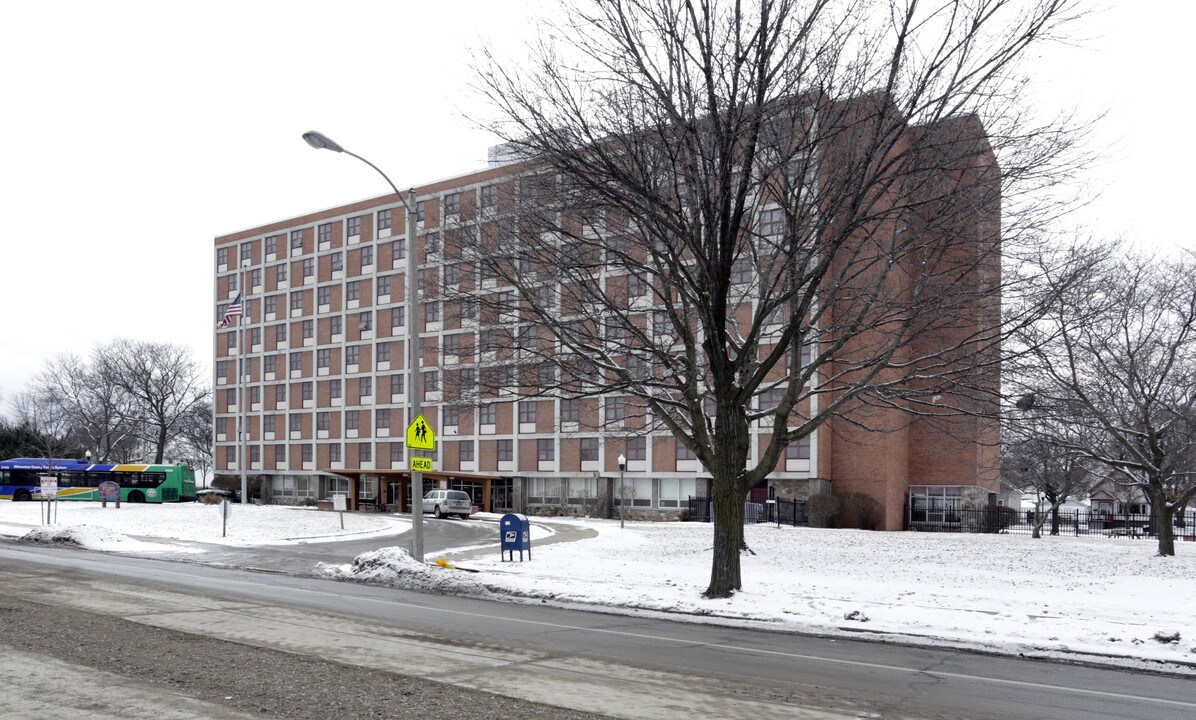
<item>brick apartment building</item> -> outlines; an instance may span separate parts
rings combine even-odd
[[[409,478],[404,436],[406,425],[406,252],[416,252],[420,271],[444,283],[461,282],[443,254],[444,230],[474,234],[497,213],[502,188],[515,182],[513,166],[496,164],[482,171],[417,188],[417,247],[406,248],[404,203],[391,194],[215,238],[214,308],[217,321],[240,291],[246,295],[244,318],[215,333],[215,458],[217,479],[228,483],[245,471],[271,502],[304,503],[346,492],[361,506],[406,510]],[[709,495],[708,477],[686,449],[664,431],[642,434],[586,419],[609,414],[606,397],[575,400],[505,395],[466,408],[444,402],[441,390],[446,374],[460,368],[505,362],[481,341],[489,322],[445,298],[425,297],[419,313],[424,395],[422,411],[437,433],[436,472],[425,474],[425,489],[435,486],[466,490],[482,510],[609,516],[616,512],[616,487],[622,487],[632,517],[677,518],[691,496]],[[885,529],[900,529],[909,503],[983,506],[998,489],[997,428],[992,421],[952,419],[948,430],[930,419],[880,418],[887,432],[870,432],[834,419],[789,449],[767,483],[753,491],[753,499],[803,497],[826,490],[863,492],[882,503]],[[236,429],[243,414],[247,429],[247,457],[241,459]],[[245,397],[238,392],[237,361],[245,362]],[[627,456],[622,486],[616,457]],[[753,457],[758,456],[759,429],[753,431]]]

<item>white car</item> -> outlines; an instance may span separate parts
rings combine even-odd
[[[467,493],[457,490],[432,490],[425,495],[422,501],[422,512],[431,513],[438,518],[455,515],[463,519],[468,519],[472,511],[472,501]]]

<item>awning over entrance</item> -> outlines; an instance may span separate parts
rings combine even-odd
[[[350,480],[348,503],[349,510],[372,509],[388,509],[398,512],[409,512],[411,471],[387,469],[323,469],[318,472],[344,477]],[[503,480],[504,476],[461,472],[430,471],[422,473],[425,486],[430,480],[435,487],[448,486],[458,481],[480,486],[480,497],[473,497],[474,501],[485,513],[492,510],[492,483]],[[363,482],[372,482],[377,479],[377,487],[372,499],[360,497]]]

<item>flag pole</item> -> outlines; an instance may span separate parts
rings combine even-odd
[[[246,274],[251,261],[243,259],[240,274],[241,314],[238,318],[238,357],[237,361],[238,383],[238,403],[240,420],[239,424],[238,465],[240,470],[241,492],[241,503],[246,505],[248,498],[247,468],[248,462],[248,443],[247,414],[248,398],[246,393],[247,349],[245,343],[245,326],[248,319],[248,289]]]

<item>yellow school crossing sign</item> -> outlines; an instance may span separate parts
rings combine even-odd
[[[436,447],[436,436],[431,426],[427,422],[421,413],[408,426],[406,432],[406,444],[409,449],[417,449],[431,451],[435,451]]]

